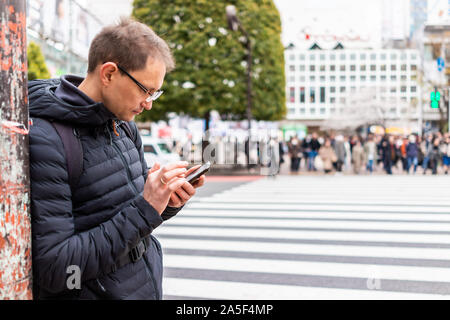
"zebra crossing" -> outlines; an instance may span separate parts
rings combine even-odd
[[[176,216],[154,231],[164,250],[164,276],[163,283],[164,299],[228,299],[269,300],[288,299],[449,299],[450,293],[450,178],[443,176],[381,176],[285,176],[263,178],[205,198],[195,198]]]

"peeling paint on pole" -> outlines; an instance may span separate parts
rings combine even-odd
[[[27,78],[26,38],[26,15],[25,0],[16,1],[12,0],[0,0],[0,300],[9,299],[32,299],[31,247],[30,198],[28,137]]]

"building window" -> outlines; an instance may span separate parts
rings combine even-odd
[[[340,60],[342,61],[346,60],[346,55],[344,54],[340,54]]]
[[[289,71],[294,72],[295,70],[295,66],[294,65],[290,65],[289,67]]]
[[[336,98],[334,97],[330,97],[330,103],[333,104],[336,102]]]
[[[300,108],[300,114],[304,115],[306,113],[306,109],[304,108]]]
[[[350,71],[356,71],[356,66],[355,65],[351,65],[350,67]]]
[[[376,60],[376,55],[377,54],[373,53],[370,55],[370,59],[372,60]]]
[[[304,61],[305,59],[305,55],[304,54],[300,54],[299,57],[301,61]]]
[[[396,60],[397,59],[397,55],[394,53],[392,53],[390,57],[391,60]]]
[[[411,79],[412,81],[416,81],[417,79],[417,75],[413,74],[412,76],[411,74]],[[405,75],[405,79],[406,81],[406,77]]]
[[[350,76],[350,80],[351,82],[355,82],[356,80],[356,76]]]
[[[310,76],[310,82],[315,82],[315,76]]]
[[[289,82],[294,82],[295,80],[295,76],[290,76],[289,78]]]
[[[290,102],[293,103],[295,102],[295,89],[294,87],[290,87]]]
[[[335,65],[330,65],[330,71],[335,71],[336,67]]]
[[[336,108],[330,108],[330,112],[331,114],[335,114],[336,112]]]
[[[365,60],[366,58],[366,54],[365,53],[361,53],[360,56],[360,60]]]
[[[407,71],[407,65],[406,64],[402,64],[401,67],[401,71]]]
[[[360,80],[361,82],[365,82],[366,80],[366,76],[360,76]]]
[[[300,82],[305,82],[305,76],[300,76],[300,78],[299,76]]]
[[[373,83],[374,82],[376,81],[376,76],[371,76],[370,79]]]
[[[340,67],[340,71],[345,71],[346,70],[345,65],[341,65]]]
[[[330,60],[335,60],[336,56],[335,58],[335,54],[331,54],[330,56]]]
[[[325,87],[320,87],[320,103],[325,103]]]
[[[386,65],[384,64],[380,66],[380,70],[382,71],[386,71]]]
[[[360,71],[366,71],[366,65],[360,65]]]
[[[320,55],[320,60],[323,61],[325,60],[325,55],[323,54]]]
[[[344,104],[343,105],[347,102],[346,101],[345,97],[340,97],[339,100],[340,104]]]
[[[310,110],[310,114],[314,115],[316,111],[316,109],[315,108],[311,108]]]
[[[325,76],[320,76],[320,80],[321,82],[325,82],[326,80]]]
[[[398,78],[394,75],[391,75],[390,79],[392,80],[390,81],[396,81],[397,79]]]
[[[391,87],[390,90],[391,93],[396,93],[396,87]]]
[[[370,70],[372,71],[376,71],[376,65],[370,65]]]
[[[384,53],[380,55],[380,59],[382,60],[386,60],[386,53],[385,55]]]
[[[401,91],[402,93],[406,93],[406,86],[401,86]]]
[[[300,87],[300,103],[305,103],[305,87]]]
[[[340,88],[340,92],[343,93],[345,93],[346,89],[345,91],[346,87],[342,86]]]
[[[305,65],[300,65],[299,67],[299,71],[305,71]]]
[[[331,88],[330,86],[330,93],[335,93],[336,91],[336,87],[332,86]]]
[[[345,82],[346,81],[346,77],[344,76],[340,76],[340,80],[341,82]]]
[[[295,60],[295,55],[291,54],[289,57],[290,62],[291,61]]]
[[[411,54],[411,58],[412,60],[416,60],[417,59],[417,55],[415,54]]]
[[[411,71],[416,71],[417,69],[417,65],[411,65],[410,68]]]
[[[325,108],[320,108],[320,114],[325,114]]]
[[[289,108],[288,111],[288,115],[292,115],[295,114],[295,108]]]
[[[396,65],[391,65],[391,71],[396,71]]]
[[[380,78],[380,80],[384,82],[385,80],[386,82],[386,76],[385,75],[381,75]]]
[[[350,56],[350,60],[356,60],[356,54],[351,54]]]
[[[313,54],[312,53],[309,57],[310,60],[313,61],[315,60],[315,55]]]
[[[310,103],[315,103],[315,88],[311,87],[310,90]]]
[[[310,65],[310,68],[309,68],[311,72],[314,72],[315,70],[315,66],[314,65]]]
[[[407,56],[406,53],[401,53],[400,58],[402,60],[406,60]]]
[[[321,65],[320,67],[320,71],[322,72],[326,71],[326,69],[325,65]]]

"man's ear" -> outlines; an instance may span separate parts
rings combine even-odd
[[[100,79],[102,83],[104,86],[108,86],[111,82],[113,78],[117,75],[118,69],[115,63],[111,62],[107,62],[101,65],[100,66],[100,71],[99,69],[100,75]]]

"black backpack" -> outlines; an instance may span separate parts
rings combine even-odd
[[[66,156],[67,165],[69,181],[72,192],[77,185],[83,169],[83,151],[81,142],[77,130],[73,127],[64,123],[58,122],[50,121],[60,137],[61,138]],[[126,134],[134,143],[135,137],[128,122],[123,121],[119,124],[126,133]]]

